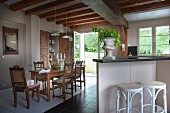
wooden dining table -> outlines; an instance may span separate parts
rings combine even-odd
[[[41,70],[32,70],[28,71],[31,72],[31,79],[33,79],[36,83],[36,79],[37,77],[41,78],[45,78],[47,81],[47,101],[50,101],[50,80],[55,77],[60,76],[64,74],[64,70],[59,69],[61,70],[55,69],[51,69],[50,72],[39,74],[39,71]]]
[[[32,70],[28,71],[31,72],[31,79],[33,79],[36,84],[36,80],[37,76],[39,78],[45,78],[47,81],[47,90],[46,88],[47,92],[47,101],[50,101],[50,81],[52,78],[60,76],[64,74],[64,69],[51,69],[50,72],[39,74],[39,71],[41,70]],[[82,82],[84,82],[84,87],[85,85],[85,66],[82,66],[81,69],[83,72],[83,78]]]

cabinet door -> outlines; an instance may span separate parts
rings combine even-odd
[[[49,36],[50,36],[48,32],[42,31],[41,30],[40,39],[40,60],[43,61],[44,61],[45,67],[49,66]]]

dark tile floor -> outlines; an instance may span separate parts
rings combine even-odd
[[[89,88],[85,90],[79,94],[56,106],[46,111],[45,113],[97,113],[97,109],[96,94],[96,85],[94,85]]]

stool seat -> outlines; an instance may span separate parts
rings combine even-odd
[[[139,84],[133,83],[122,83],[117,85],[119,86],[117,88],[120,90],[132,92],[140,91],[142,88],[143,87]]]
[[[123,110],[126,110],[126,113],[131,113],[132,110],[137,112],[139,113],[143,113],[143,88],[140,84],[132,83],[120,83],[122,84],[118,84],[117,87],[117,99],[116,106],[117,104],[116,111],[118,113]],[[132,100],[134,96],[135,95],[137,94],[140,94],[140,110],[138,110],[132,107]],[[126,103],[126,107],[119,108],[120,104],[119,106],[120,102],[120,93],[122,93],[124,97]]]
[[[166,84],[162,82],[156,81],[144,81],[146,82],[142,82],[141,84],[143,87],[152,88],[156,88],[157,89],[166,87]]]

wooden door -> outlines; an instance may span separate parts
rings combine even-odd
[[[44,61],[45,67],[49,66],[49,40],[50,34],[48,32],[42,31],[40,33],[40,60],[43,61]]]
[[[71,60],[72,58],[73,60],[73,48],[72,50],[74,43],[73,45],[73,41],[69,41],[69,39],[68,38],[64,38],[62,37],[66,34],[60,34],[59,39],[59,53],[60,53],[64,54],[65,52],[66,57],[65,62],[70,62]]]

